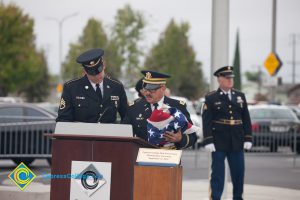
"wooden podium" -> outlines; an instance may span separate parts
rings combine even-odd
[[[158,187],[162,184],[169,188],[169,190],[161,200],[181,200],[181,195],[182,169],[179,167],[174,168],[170,167],[155,167],[137,166],[136,161],[139,148],[156,148],[140,138],[132,137],[121,137],[105,136],[89,135],[67,134],[46,134],[52,138],[52,164],[51,175],[64,174],[71,174],[71,167],[72,161],[110,162],[111,162],[111,184],[110,199],[113,200],[160,200],[160,198],[155,198],[160,191],[151,186],[153,190],[149,190],[149,184]],[[70,191],[71,179],[51,179],[50,200],[70,200]],[[181,192],[175,195],[180,197],[174,197],[175,189]],[[169,194],[173,196],[165,197]],[[154,195],[152,199],[152,194]]]
[[[134,166],[134,200],[182,200],[182,166],[170,167],[146,166]]]

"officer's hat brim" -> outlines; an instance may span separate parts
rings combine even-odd
[[[81,64],[85,67],[92,67],[101,65],[101,66],[103,65],[102,58],[103,54],[104,56],[104,51],[101,49],[91,49],[83,53],[77,57],[76,61]]]
[[[222,67],[215,71],[213,75],[217,77],[221,76],[227,78],[233,78],[234,76],[233,67],[231,66],[224,66],[226,67]]]
[[[233,78],[236,76],[231,72],[222,72],[224,73],[220,73],[219,76],[222,76],[226,78]]]
[[[147,90],[155,90],[161,87],[161,84],[157,84],[143,83],[143,88]]]

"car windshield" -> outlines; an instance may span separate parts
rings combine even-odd
[[[196,112],[192,104],[193,103],[187,102],[187,109],[190,114],[196,114]]]
[[[290,110],[286,109],[266,109],[262,108],[264,109],[252,109],[250,110],[250,114],[252,119],[276,119],[293,120],[294,122],[295,118],[293,114],[292,114]]]

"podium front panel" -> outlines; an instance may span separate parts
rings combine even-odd
[[[136,138],[113,138],[95,137],[72,135],[56,135],[52,141],[52,174],[61,174],[63,175],[71,173],[71,167],[72,161],[111,162],[111,181],[110,200],[133,200],[134,174],[134,167],[139,147],[150,147],[152,146]],[[70,179],[51,179],[51,187],[50,200],[70,200],[70,189],[71,183]]]
[[[133,200],[133,188],[134,170],[134,166],[136,159],[138,151],[139,146],[137,144],[128,142],[122,142],[100,141],[96,141],[94,144],[93,156],[95,161],[110,162],[112,163],[111,188],[111,200]]]
[[[82,161],[92,161],[92,146],[90,141],[80,140],[73,140],[57,139],[53,139],[52,142],[52,162],[51,175],[62,175],[71,174],[71,164],[73,160]],[[54,177],[51,181],[51,185],[50,200],[56,200],[60,199],[63,200],[70,200],[70,179],[55,179]]]

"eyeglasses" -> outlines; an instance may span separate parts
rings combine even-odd
[[[143,89],[145,92],[154,93],[159,89],[162,87],[158,87],[160,88],[152,89],[147,89],[143,88]]]

